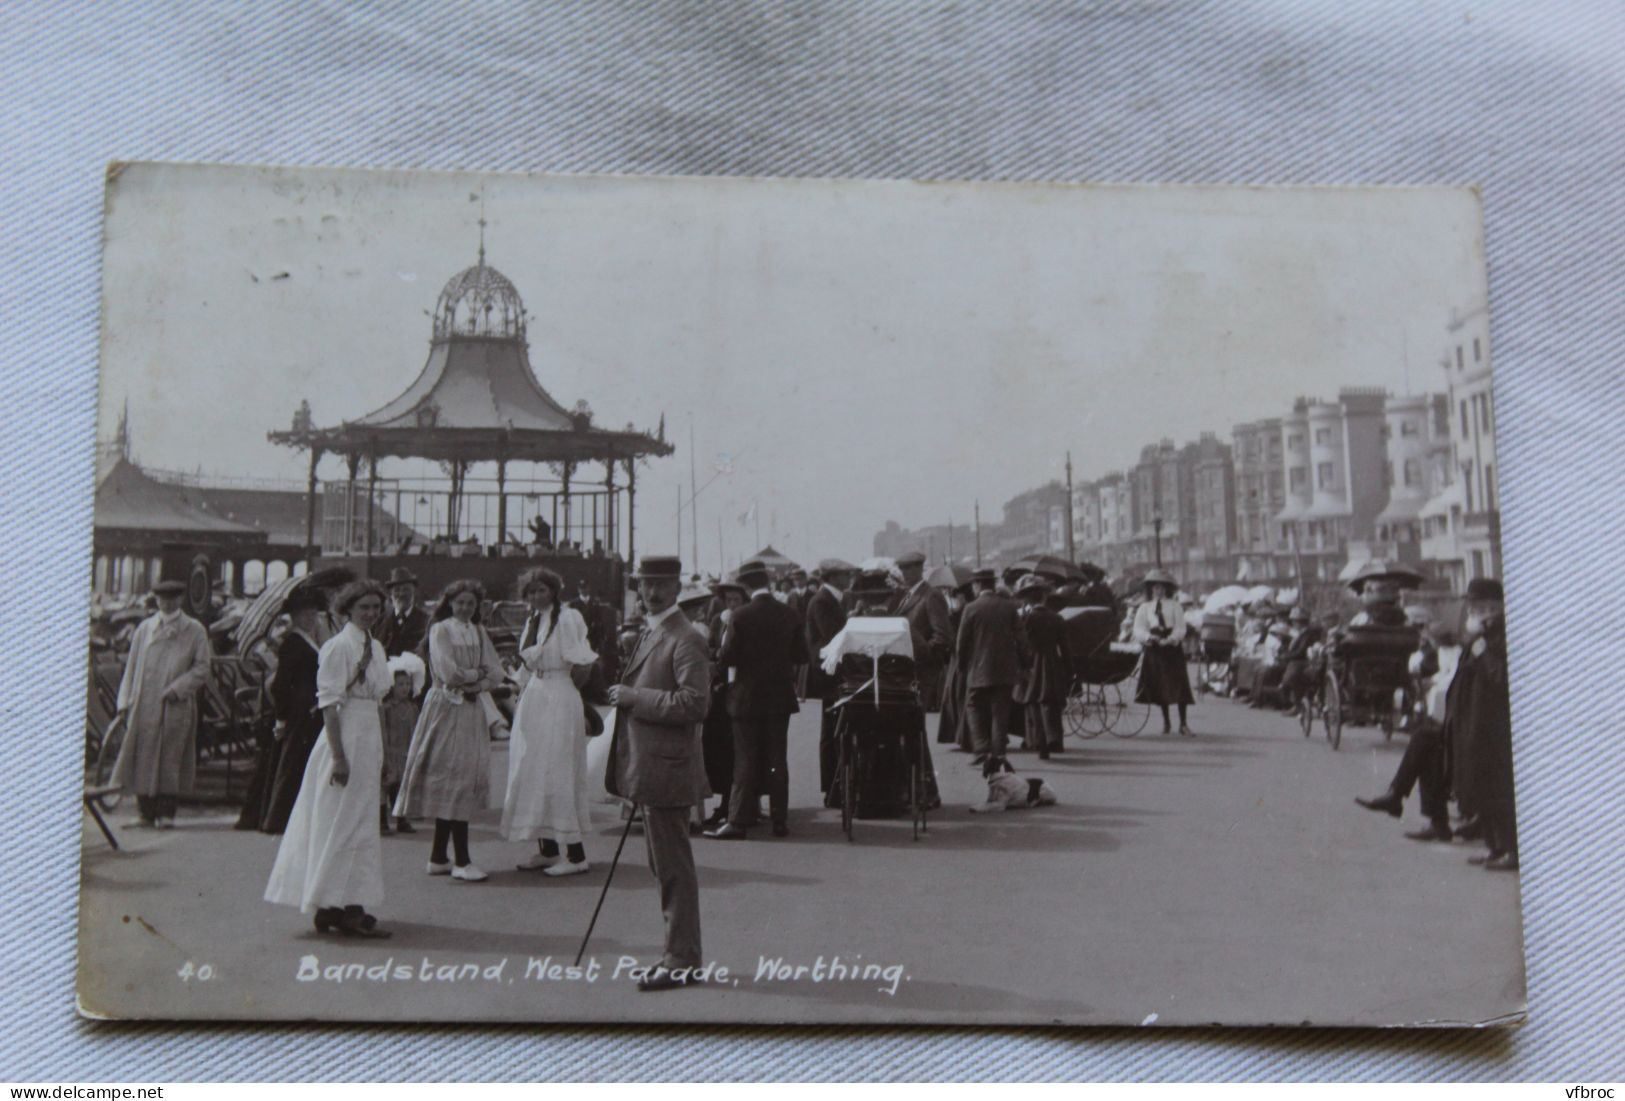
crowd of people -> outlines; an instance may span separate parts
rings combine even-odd
[[[900,622],[917,719],[874,732],[853,782],[858,815],[894,815],[912,804],[940,805],[923,713],[939,709],[937,741],[969,754],[990,784],[988,807],[1055,800],[1048,788],[1009,777],[1013,739],[1044,758],[1064,752],[1062,716],[1077,666],[1065,608],[1107,601],[1108,623],[1121,611],[1104,587],[977,570],[955,585],[930,582],[923,554],[911,553],[889,570],[863,570],[836,558],[781,577],[759,560],[709,587],[712,607],[692,622],[677,603],[684,586],[677,558],[645,558],[634,578],[638,612],[620,646],[567,599],[563,578],[545,567],[525,570],[516,589],[528,612],[512,655],[501,655],[481,617],[487,596],[476,581],[453,581],[428,610],[406,570],[332,591],[301,584],[287,598],[268,691],[276,724],[239,825],[281,835],[264,898],[308,912],[317,930],[364,938],[390,936],[371,910],[383,900],[380,837],[434,823],[425,873],[471,884],[488,879],[470,852],[469,822],[493,805],[489,753],[493,736],[510,742],[499,829],[505,840],[537,845],[516,869],[556,877],[589,871],[585,844],[595,793],[587,768],[587,741],[604,732],[603,704],[615,709],[603,786],[641,820],[666,922],[666,948],[645,989],[685,986],[700,962],[699,899],[689,832],[718,840],[746,840],[765,818],[775,838],[789,834],[789,718],[809,702],[820,707],[820,786],[828,806],[841,801],[840,710],[886,675],[880,657],[850,664],[840,639],[876,617]],[[1395,816],[1418,785],[1428,828],[1406,835],[1422,842],[1481,836],[1487,851],[1474,861],[1494,870],[1518,867],[1500,585],[1473,581],[1463,636],[1435,629],[1410,658],[1421,700],[1410,742],[1389,790],[1360,804]],[[129,726],[114,781],[136,792],[140,823],[164,829],[192,778],[197,692],[209,675],[210,645],[201,625],[180,612],[180,583],[156,585],[157,611],[136,630],[118,695],[118,719]],[[1255,706],[1296,705],[1312,690],[1342,637],[1406,626],[1392,577],[1358,578],[1362,608],[1346,625],[1317,624],[1303,607],[1253,609],[1235,656],[1237,686]],[[1165,732],[1189,736],[1188,620],[1173,577],[1153,569],[1126,624],[1141,654],[1137,700],[1161,708]],[[495,698],[512,696],[511,716]]]

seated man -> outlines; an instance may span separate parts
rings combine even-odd
[[[1289,618],[1293,633],[1280,655],[1281,672],[1274,698],[1288,709],[1294,709],[1300,700],[1314,691],[1316,678],[1315,671],[1316,662],[1312,661],[1311,654],[1324,637],[1321,629],[1313,623],[1307,609],[1300,604],[1294,607]]]

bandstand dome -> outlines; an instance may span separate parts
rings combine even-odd
[[[596,427],[584,404],[568,410],[542,387],[529,362],[525,308],[516,287],[506,276],[485,262],[483,243],[477,263],[452,276],[440,293],[433,312],[429,356],[415,380],[396,398],[371,412],[328,429],[297,422],[291,430],[269,433],[272,442],[329,454],[424,458],[444,462],[618,462],[644,455],[668,455],[674,449],[662,438],[632,429],[608,430]]]

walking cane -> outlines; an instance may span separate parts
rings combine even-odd
[[[604,902],[611,882],[632,825],[638,816],[639,805],[634,803],[625,826],[592,916],[580,947],[574,961],[574,967],[580,965]]]

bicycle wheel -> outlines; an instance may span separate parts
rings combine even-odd
[[[1087,687],[1081,681],[1073,685],[1065,704],[1063,712],[1063,721],[1064,731],[1067,736],[1086,738],[1096,736],[1085,728],[1088,710]]]
[[[1151,704],[1141,704],[1131,699],[1125,699],[1120,684],[1109,685],[1114,715],[1108,731],[1114,736],[1120,738],[1133,738],[1144,729],[1149,721],[1152,709]]]
[[[1091,739],[1105,732],[1107,728],[1102,686],[1085,683],[1080,686],[1079,723],[1078,735],[1083,738]]]
[[[1340,748],[1341,736],[1345,718],[1343,694],[1335,675],[1328,673],[1325,685],[1325,700],[1323,716],[1327,739],[1334,751]]]

